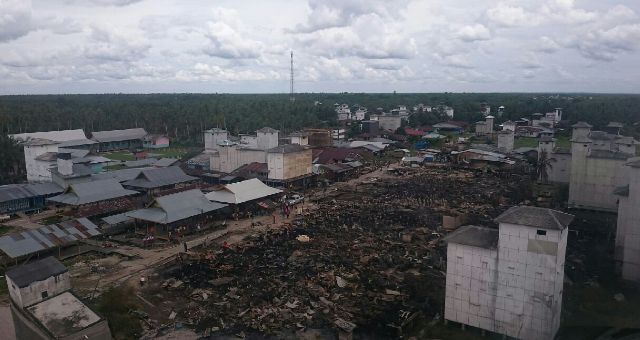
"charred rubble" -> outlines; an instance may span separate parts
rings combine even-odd
[[[298,217],[293,223],[283,228],[254,235],[229,248],[217,246],[201,249],[199,253],[183,256],[163,272],[163,287],[192,300],[186,307],[177,310],[176,320],[193,325],[198,331],[213,335],[244,333],[281,336],[305,329],[329,329],[339,333],[385,337],[401,335],[416,319],[429,320],[442,314],[445,279],[443,262],[445,249],[440,241],[445,232],[441,226],[442,214],[452,209],[466,213],[470,223],[492,224],[491,219],[508,207],[523,200],[526,193],[527,176],[511,175],[505,178],[470,170],[424,169],[400,178],[383,179],[336,191],[316,202],[317,208]]]

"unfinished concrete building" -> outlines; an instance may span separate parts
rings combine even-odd
[[[476,135],[480,136],[489,135],[493,134],[494,130],[494,120],[495,118],[493,116],[489,115],[490,116],[486,116],[484,121],[480,121],[476,122],[475,127],[475,131]]]
[[[637,142],[631,137],[627,137],[600,131],[591,131],[592,125],[582,122],[573,125],[571,156],[571,168],[569,198],[569,207],[614,212],[618,210],[616,196],[612,194],[615,188],[626,184],[627,179],[622,168],[628,159],[635,156]]]
[[[447,236],[447,258],[445,319],[497,333],[520,339],[553,339],[560,326],[565,256],[568,231],[568,226],[573,219],[572,215],[545,208],[518,206],[511,208],[495,219],[499,224],[499,230],[477,226],[464,226]]]
[[[101,340],[110,340],[111,336],[107,321],[92,310],[78,299],[71,291],[69,272],[65,266],[52,256],[47,258],[11,269],[5,274],[11,300],[11,310],[17,339],[51,340],[55,339],[76,340],[92,339]]]

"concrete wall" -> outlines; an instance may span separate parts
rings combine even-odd
[[[566,238],[562,232],[554,230],[544,230],[547,235],[538,235],[538,229],[529,227],[500,223],[498,266],[498,296],[496,302],[496,332],[523,339],[553,339],[557,330],[556,323],[559,325],[562,297],[557,285],[562,285],[565,270],[558,265],[564,266],[564,254],[566,247]]]
[[[495,316],[496,310],[495,305],[497,297],[497,251],[476,247],[452,243],[449,243],[447,249],[447,263],[445,305],[445,319],[495,332]]]
[[[257,132],[257,148],[265,150],[273,148],[278,146],[279,134],[278,132],[269,133]]]
[[[586,156],[586,151],[589,147],[584,147],[584,143],[574,143],[572,150],[572,156],[569,197],[569,206],[579,208],[616,212],[617,210],[617,196],[612,194],[613,190],[618,186],[624,185],[626,181],[622,167],[626,160],[602,158],[594,158]]]
[[[400,129],[401,125],[402,117],[398,116],[386,115],[372,115],[371,118],[373,120],[377,120],[379,123],[379,127],[384,130],[394,131],[395,132],[399,127]]]
[[[514,133],[499,133],[497,139],[497,147],[503,152],[512,152],[514,148]]]
[[[549,154],[551,166],[548,170],[548,177],[550,182],[555,183],[569,183],[571,175],[571,154],[566,153],[566,154],[553,153]]]
[[[218,150],[218,143],[228,139],[228,135],[227,131],[223,130],[208,130],[204,132],[204,136],[205,150],[207,151]]]
[[[302,176],[307,175],[312,173],[312,151],[308,149],[303,151],[281,154],[283,153],[269,153],[267,159],[269,174],[268,179],[285,180]]]
[[[238,146],[225,146],[219,148],[217,154],[212,155],[210,165],[211,170],[229,173],[244,165],[254,162],[265,163],[267,160],[267,153],[263,150],[238,148]]]
[[[623,263],[622,270],[623,279],[640,282],[640,208],[640,176],[640,169],[631,167],[627,167],[629,176],[629,197],[620,197],[620,203],[618,213],[616,245],[617,250],[622,244],[622,259]]]
[[[24,148],[25,163],[27,174],[27,180],[30,182],[51,182],[51,174],[49,170],[53,163],[51,162],[47,162],[37,161],[35,158],[47,152],[58,152],[58,144],[53,144],[49,145],[25,145]]]
[[[41,340],[50,340],[54,338],[33,320],[12,304],[11,309],[15,331],[16,339]],[[57,338],[60,340],[84,340],[88,339],[93,340],[111,340],[112,338],[107,320],[102,320],[80,331],[62,338]]]
[[[71,288],[69,273],[65,272],[57,276],[50,277],[42,281],[37,281],[26,287],[20,288],[7,276],[6,278],[10,296],[12,300],[18,307],[23,308],[35,304],[47,298],[42,296],[43,292],[47,292],[47,297],[55,296]]]
[[[447,262],[445,312],[445,319],[469,325],[520,339],[553,339],[560,325],[565,258],[568,229],[561,231],[540,229],[544,235],[540,235],[537,228],[501,223],[499,229],[498,251],[450,243],[447,249]]]
[[[304,145],[304,146],[308,145],[308,137],[306,136],[292,136],[291,139],[291,144],[295,144]]]

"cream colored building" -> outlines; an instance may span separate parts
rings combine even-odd
[[[286,181],[307,176],[312,173],[312,150],[300,145],[291,144],[289,145],[284,145],[273,148],[267,151],[268,176],[269,180]]]

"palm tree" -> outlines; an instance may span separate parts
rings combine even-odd
[[[548,172],[547,170],[552,168],[552,163],[553,159],[548,157],[546,150],[542,150],[538,158],[536,166],[536,171],[537,179],[541,181],[546,184],[548,181]]]

